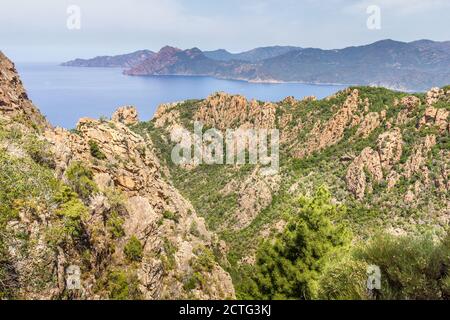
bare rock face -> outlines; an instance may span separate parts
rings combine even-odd
[[[398,126],[401,126],[415,119],[410,115],[414,114],[414,112],[421,104],[421,100],[418,98],[414,96],[408,96],[403,98],[399,101],[397,99],[394,103],[394,106],[397,107],[401,108],[395,120],[395,124]]]
[[[367,148],[362,151],[361,155],[357,157],[349,167],[347,173],[346,179],[348,188],[358,199],[363,199],[367,188],[367,178],[366,174],[368,173],[375,181],[380,182],[383,178],[383,173],[379,153],[370,148]]]
[[[155,123],[155,127],[160,128],[165,128],[169,132],[175,128],[181,126],[180,121],[180,112],[177,106],[183,102],[176,102],[178,103],[163,104],[159,106],[154,116]]]
[[[83,161],[94,173],[94,179],[99,182],[101,188],[118,188],[126,197],[127,215],[124,222],[125,238],[136,236],[144,245],[144,256],[138,271],[141,291],[146,299],[177,298],[186,298],[182,283],[178,279],[188,277],[190,260],[196,259],[195,248],[199,246],[211,247],[217,238],[207,230],[204,219],[198,217],[192,205],[172,186],[165,181],[161,174],[163,169],[152,149],[152,144],[130,130],[124,123],[116,121],[108,122],[85,118],[79,121],[76,135],[62,129],[46,132],[47,139],[52,143],[58,170],[62,172],[74,161]],[[230,276],[216,264],[214,273],[206,271],[204,275],[212,280],[208,283],[209,295],[202,290],[197,291],[197,298],[212,299],[235,298]],[[164,270],[162,261],[156,258],[168,241],[174,249],[177,263],[170,272]],[[89,142],[94,142],[104,155],[105,159],[94,159],[89,148]],[[161,224],[167,212],[171,212],[171,216],[176,217],[173,221],[167,220]],[[194,224],[197,231],[196,235],[189,233]],[[99,212],[102,212],[101,206],[97,206]]]
[[[446,131],[450,133],[450,124],[448,120],[449,114],[450,116],[450,111],[444,109],[432,107],[428,107],[425,111],[424,117],[419,121],[419,127],[428,126],[436,126],[439,130],[443,135]]]
[[[444,90],[436,87],[437,88],[432,88],[431,90],[427,92],[426,97],[426,103],[429,107],[430,106],[434,104],[440,100],[445,94]]]
[[[22,122],[31,128],[40,130],[51,127],[44,117],[28,98],[27,94],[19,77],[13,63],[0,51],[0,115],[13,119],[18,122]]]
[[[358,129],[356,134],[361,137],[363,138],[367,138],[372,132],[380,126],[382,118],[379,113],[375,112],[371,112],[366,116]]]
[[[194,117],[196,121],[202,122],[205,125],[221,130],[225,130],[231,128],[236,128],[237,125],[242,128],[259,128],[270,129],[275,127],[276,112],[277,106],[271,103],[266,103],[262,105],[255,100],[248,102],[245,97],[236,95],[230,95],[221,92],[208,97],[199,108]]]
[[[400,104],[410,110],[412,110],[420,106],[421,102],[419,98],[414,96],[408,96],[401,99]]]
[[[284,104],[293,106],[294,105],[298,102],[295,98],[296,97],[291,96],[289,96],[285,98],[282,102]]]
[[[317,97],[315,96],[307,96],[303,98],[302,101],[310,102],[315,101],[317,101]]]
[[[411,156],[407,161],[404,167],[404,176],[407,178],[412,178],[413,174],[418,173],[423,170],[428,170],[422,167],[425,165],[427,159],[427,155],[436,144],[436,136],[432,135],[428,135],[424,140],[416,145],[413,152]]]
[[[112,121],[119,122],[120,122],[126,125],[133,125],[139,122],[138,114],[136,108],[132,106],[125,106],[120,108],[114,113],[112,117]]]
[[[349,95],[343,105],[333,117],[323,125],[318,122],[310,134],[305,146],[300,148],[301,149],[293,153],[296,158],[302,158],[311,154],[316,151],[320,151],[341,141],[347,128],[356,126],[360,123],[360,119],[356,114],[360,103],[359,92],[356,88]]]
[[[380,160],[382,168],[387,171],[390,171],[394,165],[400,161],[402,155],[403,145],[402,135],[400,129],[396,128],[392,130],[384,133],[379,137],[377,144],[378,146],[378,151],[380,156]]]
[[[261,211],[271,204],[274,194],[278,191],[281,181],[281,176],[277,175],[273,176],[265,176],[261,174],[257,167],[243,182],[231,181],[222,191],[225,196],[233,192],[237,193],[238,197],[238,207],[230,224],[230,228],[239,230],[249,226]]]
[[[369,147],[363,150],[359,156],[352,162],[347,171],[346,179],[348,190],[354,194],[359,199],[363,199],[367,191],[372,188],[372,184],[368,183],[367,174],[374,181],[378,183],[382,181],[384,177],[384,172],[390,172],[393,166],[400,161],[403,147],[402,135],[399,129],[395,128],[394,130],[385,133],[379,136],[376,151]]]

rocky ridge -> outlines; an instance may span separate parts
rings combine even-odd
[[[74,133],[61,128],[52,128],[28,99],[13,64],[4,55],[0,55],[1,91],[0,115],[5,136],[0,135],[1,158],[10,158],[21,167],[30,162],[33,167],[41,165],[24,145],[30,139],[38,139],[44,147],[36,151],[47,155],[45,167],[39,170],[49,175],[43,183],[54,179],[55,193],[46,199],[33,215],[24,206],[0,231],[0,244],[5,244],[5,256],[0,255],[0,260],[5,259],[16,276],[7,281],[9,295],[26,299],[123,299],[130,298],[153,299],[222,299],[235,297],[234,288],[230,277],[215,260],[212,251],[218,244],[217,236],[208,231],[203,218],[198,217],[195,208],[163,177],[166,170],[155,155],[151,142],[134,133],[128,126],[138,122],[136,109],[128,106],[118,109],[110,121],[85,118],[80,120]],[[66,282],[70,265],[81,266],[81,287],[74,291],[68,289]],[[78,232],[62,240],[53,241],[56,230]],[[18,255],[24,242],[14,240],[19,232],[27,235],[27,249]],[[81,196],[59,206],[60,192],[69,199],[76,194],[65,186],[71,188]],[[19,141],[8,133],[13,129],[23,131],[23,138]],[[46,278],[37,271],[48,265]],[[77,229],[68,229],[68,221],[76,222]],[[33,280],[33,275],[39,279],[39,283]],[[3,230],[9,237],[3,238]],[[76,211],[69,213],[72,206]],[[8,166],[9,161],[0,164]],[[87,187],[88,193],[81,193]]]

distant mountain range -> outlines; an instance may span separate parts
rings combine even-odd
[[[62,64],[63,66],[76,67],[109,67],[130,68],[135,66],[154,56],[156,54],[149,50],[140,50],[132,53],[114,56],[99,56],[92,59],[76,59]]]
[[[278,46],[258,48],[248,51],[234,54],[222,49],[214,51],[202,51],[197,48],[185,50],[167,46],[156,53],[147,50],[114,57],[99,57],[89,60],[79,59],[62,64],[66,66],[91,67],[120,67],[125,68],[124,74],[136,76],[157,75],[191,75],[260,82],[298,82],[322,84],[344,84],[382,86],[395,89],[422,91],[434,86],[443,86],[450,82],[450,42],[436,42],[429,40],[421,40],[407,43],[391,40],[383,40],[368,45],[332,50],[286,46]]]
[[[213,51],[204,51],[205,56],[214,60],[225,61],[235,60],[239,60],[253,62],[261,61],[267,59],[273,58],[288,53],[288,52],[301,49],[300,47],[288,46],[273,46],[269,47],[265,47],[257,48],[252,50],[234,54],[227,51],[228,50],[221,49]]]

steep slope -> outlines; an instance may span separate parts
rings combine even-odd
[[[225,61],[235,60],[239,60],[251,62],[256,62],[280,56],[289,52],[297,50],[301,50],[301,48],[292,46],[271,46],[267,47],[262,47],[239,53],[234,54],[222,49],[217,50],[213,51],[204,51],[205,56],[214,60]]]
[[[234,289],[229,275],[219,265],[213,251],[220,255],[220,245],[216,236],[207,230],[203,218],[198,217],[194,208],[164,177],[167,170],[159,161],[153,151],[152,143],[133,133],[126,124],[137,123],[137,111],[129,107],[119,109],[110,122],[91,119],[81,119],[75,131],[70,132],[60,128],[53,129],[45,123],[39,112],[27,99],[13,65],[2,54],[1,58],[2,92],[3,101],[0,110],[0,247],[0,298],[45,299],[215,299],[234,298]],[[78,273],[81,280],[78,287],[72,288],[69,279]],[[17,120],[17,115],[25,115],[27,121]]]
[[[163,47],[155,56],[148,59],[139,65],[124,72],[124,74],[137,76],[150,75],[188,75],[211,76],[227,78],[231,72],[234,78],[247,78],[252,76],[253,67],[249,65],[248,67],[244,65],[239,61],[217,61],[207,57],[197,48],[186,50],[182,50],[171,47]]]
[[[131,68],[139,64],[149,58],[155,55],[155,53],[149,50],[140,50],[135,52],[127,54],[122,55],[110,56],[101,56],[90,59],[77,59],[63,63],[62,66],[75,67],[106,67]]]
[[[285,55],[264,61],[258,72],[260,79],[273,79],[287,81],[301,81],[315,83],[342,83],[368,85],[387,86],[398,89],[425,90],[432,86],[441,86],[449,83],[449,75],[450,57],[448,51],[441,50],[439,46],[433,43],[419,47],[417,45],[389,40],[384,40],[366,46],[354,47],[337,50],[306,49],[296,52],[290,52]]]
[[[263,47],[240,53],[233,54],[223,49],[203,52],[197,48],[182,50],[168,46],[163,48],[156,54],[141,55],[129,63],[124,63],[127,59],[120,57],[101,57],[91,60],[76,60],[63,65],[88,66],[114,66],[120,63],[122,67],[130,67],[124,74],[133,75],[183,75],[210,76],[220,78],[242,80],[257,82],[282,82],[329,83],[378,86],[399,90],[424,91],[433,86],[443,86],[450,82],[450,49],[449,42],[436,42],[429,40],[421,40],[408,43],[390,40],[383,40],[368,45],[332,50],[286,46]]]
[[[207,221],[208,227],[218,232],[225,245],[235,285],[239,286],[243,272],[255,262],[255,251],[261,240],[269,238],[283,229],[290,217],[286,216],[300,195],[312,195],[316,189],[325,184],[334,196],[333,203],[345,205],[347,210],[344,220],[355,234],[355,241],[365,239],[383,230],[395,234],[439,234],[448,227],[450,219],[450,150],[449,141],[450,87],[433,89],[426,94],[409,95],[380,88],[357,87],[348,89],[321,101],[309,96],[300,102],[290,97],[276,104],[247,100],[243,97],[219,93],[202,100],[161,106],[151,122],[139,124],[134,131],[150,135],[161,158],[167,163],[174,183]],[[170,134],[174,128],[182,127],[192,130],[194,120],[203,122],[206,127],[213,127],[223,130],[229,128],[279,128],[281,137],[280,170],[276,176],[262,176],[259,166],[245,165],[241,166],[209,165],[180,167],[172,164],[170,158]]]
[[[13,63],[9,60],[6,57],[1,51],[0,53],[0,105],[1,115],[32,126],[36,129],[48,128],[49,124],[44,117],[37,109],[29,99],[21,81],[16,71]]]

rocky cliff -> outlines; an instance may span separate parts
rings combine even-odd
[[[51,127],[27,98],[13,65],[1,55],[0,136],[0,298],[170,299],[189,298],[219,299],[239,297],[241,285],[256,261],[256,252],[261,242],[284,230],[298,206],[298,197],[309,196],[325,185],[333,196],[332,203],[344,208],[342,216],[330,217],[334,222],[345,223],[354,235],[353,243],[357,245],[381,231],[396,235],[439,235],[448,229],[450,221],[450,124],[450,87],[434,88],[423,94],[409,94],[380,88],[360,87],[348,88],[322,100],[310,96],[298,101],[290,96],[279,102],[248,101],[245,97],[218,92],[202,100],[191,100],[161,105],[151,121],[139,121],[136,110],[130,106],[119,108],[110,120],[80,119],[77,128],[71,131]],[[220,130],[243,128],[278,128],[280,132],[280,171],[272,176],[263,175],[259,165],[175,165],[171,159],[173,130],[183,128],[191,132],[196,120]],[[167,47],[162,54],[185,60],[187,54]],[[73,291],[69,278],[80,273],[81,286]],[[195,60],[200,56],[194,49],[189,56]]]
[[[407,94],[379,88],[353,87],[322,100],[307,96],[299,101],[289,97],[277,103],[267,103],[259,101],[247,101],[244,97],[217,93],[203,100],[183,102],[161,106],[151,122],[140,124],[133,130],[152,137],[159,158],[167,162],[173,182],[192,203],[201,216],[205,217],[208,226],[219,234],[232,266],[235,285],[241,284],[240,273],[255,262],[255,251],[261,240],[272,236],[283,229],[289,219],[285,214],[300,196],[310,194],[324,184],[334,195],[333,202],[348,207],[347,216],[339,218],[350,225],[357,239],[365,239],[380,231],[396,234],[423,234],[424,230],[434,234],[446,229],[450,220],[449,123],[449,87],[432,89],[424,94]],[[178,167],[170,163],[170,132],[175,128],[183,127],[189,130],[193,128],[193,121],[201,121],[207,126],[222,130],[234,128],[279,128],[281,141],[280,152],[281,167],[278,174],[270,177],[261,176],[259,166],[200,166]]]
[[[80,119],[77,128],[72,132],[59,128],[52,128],[28,99],[13,64],[4,55],[0,55],[0,170],[1,191],[0,220],[0,298],[49,299],[223,299],[236,297],[229,274],[219,265],[213,252],[221,252],[218,237],[207,229],[204,219],[198,216],[195,209],[165,177],[168,170],[160,162],[154,152],[152,143],[130,130],[128,126],[137,122],[137,111],[131,107],[120,108],[112,117],[111,122],[92,119]],[[70,282],[74,274],[80,276],[79,286],[74,288]]]

